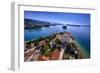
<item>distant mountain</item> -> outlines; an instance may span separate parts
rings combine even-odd
[[[58,25],[63,25],[59,23],[52,23],[54,22],[50,23],[52,22],[41,21],[37,20],[27,19],[25,17],[24,22],[24,26],[26,27],[23,27],[27,29],[28,28],[37,28],[46,27]]]
[[[81,27],[90,27],[90,25],[77,25],[71,24],[67,24],[65,25],[70,26]]]

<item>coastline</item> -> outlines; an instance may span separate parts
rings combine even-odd
[[[91,55],[89,55],[91,54],[87,52],[86,48],[82,46],[80,42],[76,39],[75,40],[80,49],[81,54],[84,55],[85,60],[86,59],[90,58]],[[72,35],[74,38],[76,37],[72,34]]]
[[[86,58],[90,58],[90,57],[88,53],[84,47],[76,40],[76,42],[80,49],[81,55],[85,55],[82,57]]]
[[[85,49],[81,46],[81,44],[76,40],[76,38],[74,38],[74,36],[70,32],[60,32],[60,33],[57,33],[53,35],[47,36],[47,37],[42,37],[43,40],[45,39],[49,39],[49,41],[54,40],[55,38],[58,38],[61,39],[62,37],[60,35],[64,34],[67,35],[68,37],[72,38],[72,39],[69,39],[71,42],[74,41],[75,44],[77,45],[78,49],[77,50],[79,50],[79,56],[80,58],[79,59],[86,59],[91,57],[88,57],[88,54]],[[26,45],[26,43],[28,43],[28,42],[31,43],[31,42],[34,43],[34,42],[39,42],[42,41],[41,38],[35,40],[31,40],[31,41],[29,40],[29,41],[24,41]],[[64,49],[62,54],[64,55]],[[32,49],[28,49],[28,51]],[[62,60],[65,60],[65,59],[62,59]],[[68,59],[66,59],[67,61]],[[74,39],[72,40],[72,39]],[[61,60],[61,58],[60,59]],[[32,44],[33,45],[33,44]],[[34,46],[33,47],[34,47]],[[33,49],[34,50],[34,49]],[[25,52],[24,52],[25,53]],[[61,55],[62,56],[62,55]]]

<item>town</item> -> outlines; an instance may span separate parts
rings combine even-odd
[[[38,39],[30,41],[26,41],[25,43],[24,56],[24,60],[25,62],[38,61],[42,61],[57,60],[63,60],[82,59],[84,57],[81,51],[81,50],[72,34],[69,32],[59,32],[61,33],[56,33],[52,35],[45,37],[41,37]]]

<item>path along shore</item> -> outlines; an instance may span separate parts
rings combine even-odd
[[[25,47],[26,52],[25,50],[24,52],[24,60],[25,62],[36,61],[41,61],[56,60],[63,60],[78,59],[82,59],[86,58],[85,55],[84,51],[83,53],[82,50],[79,45],[75,40],[75,39],[70,32],[64,32],[62,33],[58,33],[51,39],[46,38],[38,42],[39,44],[36,46],[34,46],[34,42],[33,41],[30,45],[31,47],[32,48],[28,49]],[[25,42],[25,46],[27,46],[27,44],[26,44],[27,42]],[[27,41],[29,42],[31,41]]]

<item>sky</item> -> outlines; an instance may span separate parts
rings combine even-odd
[[[26,18],[34,20],[39,20],[43,21],[52,22],[66,24],[72,24],[75,25],[73,24],[78,25],[90,25],[90,14],[76,13],[71,13],[57,12],[48,12],[34,11],[24,11],[24,18]]]

